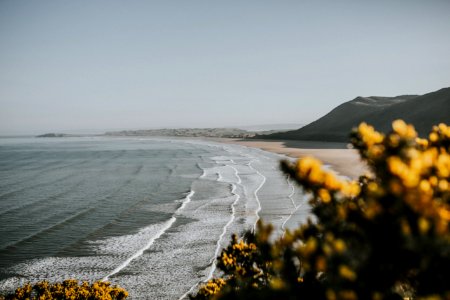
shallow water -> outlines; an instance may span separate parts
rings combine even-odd
[[[309,208],[300,190],[278,170],[279,156],[256,149],[208,142],[183,140],[93,137],[53,139],[49,138],[0,139],[0,290],[10,290],[26,281],[75,279],[92,280],[107,279],[128,289],[132,299],[176,299],[195,289],[196,284],[216,274],[214,259],[229,241],[232,233],[241,233],[245,230],[252,229],[259,218],[274,224],[279,235],[285,228],[294,227],[308,218]]]

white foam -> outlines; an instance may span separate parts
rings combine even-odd
[[[195,192],[191,190],[188,194],[183,201],[181,206],[177,209],[172,217],[167,221],[163,223],[161,227],[156,233],[156,234],[151,237],[145,245],[124,261],[112,271],[105,276],[101,281],[107,281],[112,275],[116,274],[122,270],[126,267],[135,259],[142,255],[144,251],[149,249],[157,239],[161,237],[173,224],[177,219],[175,216],[182,210],[184,209],[187,204],[191,201],[191,197],[193,196]],[[152,228],[156,225],[152,225],[148,227],[140,231],[140,233],[146,232],[149,227]]]
[[[291,189],[291,193],[288,196],[288,197],[291,201],[293,206],[293,209],[291,213],[285,220],[282,224],[281,228],[283,232],[283,236],[286,229],[285,230],[285,226],[288,221],[292,216],[298,209],[302,204],[296,205],[293,199],[293,197],[295,194],[295,189],[290,179],[290,175],[287,175],[286,181]]]
[[[241,184],[242,182],[242,181],[239,175],[238,171],[235,167],[230,165],[230,167],[234,170],[236,178],[238,179],[237,182],[237,184]],[[234,165],[234,161],[232,160],[231,161]]]
[[[256,222],[260,219],[259,214],[259,213],[261,210],[262,209],[260,200],[259,199],[257,194],[258,192],[262,187],[266,181],[266,177],[259,172],[259,171],[252,167],[251,162],[248,164],[250,168],[251,168],[259,175],[263,178],[262,182],[254,192],[254,195],[258,205],[258,207],[256,211],[256,215],[257,217],[256,221],[254,225],[253,231],[256,231]]]
[[[175,214],[177,214],[186,207],[186,205],[190,202],[192,197],[195,193],[192,189],[183,201],[181,206],[176,210]]]
[[[109,277],[119,272],[127,266],[135,259],[143,254],[145,250],[149,249],[152,244],[153,244],[155,240],[161,237],[161,235],[165,233],[167,229],[169,229],[176,220],[176,218],[175,217],[171,217],[168,221],[166,221],[162,227],[147,243],[144,247],[140,249],[136,252],[130,257],[123,262],[111,272],[102,279],[101,281],[105,281],[109,280]]]
[[[231,168],[234,172],[234,176],[236,180],[232,180],[228,176],[229,181],[227,182],[232,182],[232,189],[231,193],[235,195],[235,199],[231,205],[231,215],[229,221],[223,226],[221,236],[220,234],[219,238],[216,243],[216,246],[213,257],[212,256],[211,266],[206,279],[200,281],[193,285],[187,292],[182,295],[179,299],[183,299],[187,297],[197,287],[200,282],[205,282],[209,280],[213,277],[214,273],[217,268],[217,258],[223,246],[225,238],[229,228],[236,218],[236,206],[241,198],[241,196],[236,192],[237,188],[237,185],[241,185],[242,181],[238,171],[233,165],[226,165],[226,167]],[[221,160],[221,162],[226,164],[228,162],[235,164],[234,159],[227,159],[224,157],[216,157],[217,160]],[[219,175],[218,181],[224,181],[224,177],[220,175],[223,173],[219,171]],[[224,171],[224,168],[221,169]]]
[[[232,203],[231,208],[232,211],[230,219],[223,228],[222,233],[219,237],[214,255],[212,263],[209,274],[208,275],[207,280],[211,279],[216,269],[217,257],[218,256],[221,249],[222,241],[224,237],[227,232],[228,227],[231,225],[235,218],[235,206],[239,200],[240,199],[240,195],[236,193],[235,194],[236,189],[236,185],[232,183],[232,192],[235,196],[235,201]],[[237,172],[236,168],[232,167],[234,166],[228,166],[231,167],[235,172],[235,174],[238,179],[238,184],[240,184],[241,180]]]

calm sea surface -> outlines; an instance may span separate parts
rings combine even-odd
[[[74,278],[90,281],[104,279],[127,288],[132,299],[178,299],[216,273],[214,259],[228,242],[233,232],[239,233],[252,228],[259,218],[275,224],[279,235],[286,227],[294,227],[308,216],[309,209],[304,196],[278,169],[279,156],[255,149],[200,141],[156,139],[87,137],[83,138],[0,138],[0,291],[8,291],[27,281],[33,282],[45,279],[53,281]]]

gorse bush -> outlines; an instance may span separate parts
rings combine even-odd
[[[110,283],[98,281],[91,284],[84,282],[79,284],[77,280],[74,280],[66,280],[61,283],[56,283],[50,284],[49,282],[45,281],[40,282],[33,285],[27,284],[17,289],[13,294],[8,295],[3,299],[14,300],[39,300],[43,299],[48,300],[54,299],[63,300],[121,300],[128,297],[128,292],[122,288],[115,286],[111,286]]]
[[[302,158],[295,164],[282,161],[282,169],[299,183],[312,196],[310,201],[314,218],[294,231],[287,230],[283,236],[273,241],[270,237],[273,227],[259,223],[256,233],[247,232],[241,239],[234,236],[227,248],[223,250],[218,259],[218,267],[222,272],[221,278],[215,278],[202,285],[196,295],[190,295],[191,299],[349,299],[450,299],[450,189],[449,185],[450,169],[450,127],[444,124],[434,127],[426,140],[418,138],[413,127],[398,119],[392,125],[392,131],[386,135],[375,131],[373,127],[363,123],[351,133],[351,142],[371,171],[356,181],[346,181],[323,169],[321,163],[313,158]]]

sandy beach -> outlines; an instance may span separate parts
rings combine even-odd
[[[367,167],[364,162],[361,161],[356,150],[352,149],[348,149],[346,144],[342,143],[321,142],[309,141],[290,141],[268,140],[252,140],[230,139],[217,139],[219,142],[235,144],[250,147],[257,148],[274,153],[283,154],[293,158],[299,158],[307,156],[311,156],[319,159],[325,164],[330,165],[333,170],[339,174],[355,179],[368,171]]]

